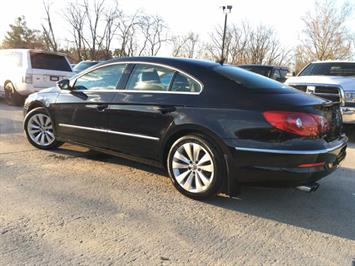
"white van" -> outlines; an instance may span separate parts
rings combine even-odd
[[[23,49],[0,49],[0,97],[5,97],[7,103],[14,105],[21,105],[25,97],[32,93],[42,89],[54,86],[59,80],[70,77],[73,75],[71,66],[65,55],[57,52],[48,52],[39,50]]]

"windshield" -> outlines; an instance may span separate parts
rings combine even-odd
[[[300,76],[309,76],[314,75],[329,76],[355,76],[355,63],[338,63],[334,62],[336,63],[313,63],[307,66],[299,75]]]
[[[218,73],[244,87],[250,89],[260,89],[264,91],[270,92],[281,93],[294,93],[296,89],[294,89],[274,80],[254,73],[241,68],[228,65],[223,65],[213,68]]]
[[[264,76],[269,77],[271,76],[271,72],[272,68],[268,67],[258,66],[239,66],[239,67],[253,72]]]
[[[97,64],[99,62],[92,61],[94,62],[80,62],[79,64],[75,65],[75,67],[73,69],[74,72],[80,72],[88,68]]]

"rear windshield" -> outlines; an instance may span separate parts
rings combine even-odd
[[[281,83],[263,76],[254,73],[240,68],[228,65],[222,65],[214,68],[215,71],[220,74],[229,79],[246,88],[253,89],[261,89],[270,92],[290,93],[295,92],[295,90]]]
[[[300,76],[320,75],[323,76],[355,76],[355,63],[338,63],[334,62],[336,63],[313,63],[307,66],[299,75]]]
[[[31,62],[32,68],[37,69],[44,69],[62,71],[66,71],[70,72],[72,71],[70,66],[68,62],[64,56],[52,54],[38,53],[32,53],[30,54],[31,58]]]
[[[271,75],[272,68],[268,67],[256,66],[239,66],[239,67],[253,72],[267,77],[270,77]]]

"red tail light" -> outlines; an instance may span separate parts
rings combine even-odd
[[[263,113],[266,120],[274,127],[283,131],[295,134],[301,136],[310,137],[314,137],[319,136],[328,131],[329,127],[329,124],[326,119],[322,116],[314,114],[308,113],[297,112],[277,111],[268,111]]]

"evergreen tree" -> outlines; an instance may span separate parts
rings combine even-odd
[[[19,48],[40,49],[44,49],[44,43],[43,38],[38,30],[31,29],[27,27],[27,24],[24,16],[23,16],[16,19],[14,24],[10,24],[10,30],[6,34],[2,46],[4,48]]]

